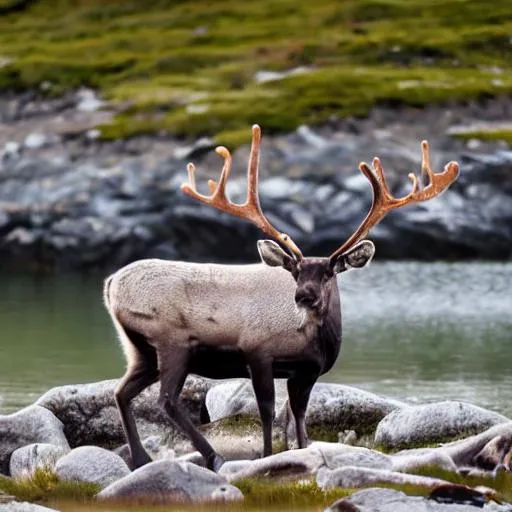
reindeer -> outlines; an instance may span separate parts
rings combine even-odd
[[[337,274],[366,266],[376,252],[373,243],[363,238],[390,210],[435,197],[449,186],[458,176],[458,163],[450,162],[440,174],[431,170],[427,141],[422,142],[422,171],[428,176],[428,184],[424,187],[411,172],[412,191],[401,199],[391,196],[379,158],[373,159],[373,169],[363,162],[359,168],[369,181],[373,190],[373,202],[369,213],[351,237],[328,257],[304,257],[290,237],[273,227],[261,210],[258,194],[258,175],[261,132],[254,124],[248,168],[248,198],[244,204],[235,204],[228,199],[225,188],[231,169],[231,155],[225,147],[217,147],[216,152],[225,159],[219,182],[208,181],[211,196],[202,195],[196,190],[194,164],[187,164],[189,182],[180,186],[183,192],[202,203],[251,221],[274,240],[259,240],[257,246],[262,263],[245,265],[202,264],[154,259],[140,260],[125,266],[105,280],[104,301],[117,331],[127,360],[127,371],[114,392],[135,468],[152,461],[141,444],[129,402],[144,389],[159,379],[161,384],[159,402],[173,423],[186,433],[195,447],[205,458],[207,467],[217,471],[224,462],[191,421],[179,398],[186,376],[191,373],[213,378],[251,377],[260,413],[263,433],[263,456],[272,453],[272,424],[274,412],[274,378],[286,378],[290,409],[294,417],[299,448],[307,446],[305,415],[311,390],[319,377],[330,369],[336,361],[341,346],[341,313]]]

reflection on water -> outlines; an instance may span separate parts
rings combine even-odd
[[[343,275],[341,281],[344,321],[343,344],[338,364],[323,380],[351,384],[382,394],[414,401],[446,399],[462,399],[512,416],[512,373],[509,369],[512,359],[512,326],[509,288],[512,281],[512,264],[450,264],[382,263]],[[117,377],[123,373],[124,361],[102,301],[102,279],[71,276],[41,279],[3,275],[0,317],[0,412],[10,412],[30,403],[43,392],[55,385],[84,382]]]

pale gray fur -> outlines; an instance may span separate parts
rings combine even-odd
[[[270,267],[264,264],[240,265],[204,264],[148,259],[135,262],[121,269],[107,279],[105,283],[105,303],[119,334],[129,365],[135,356],[131,342],[127,339],[123,327],[143,334],[151,345],[183,346],[199,342],[203,344],[236,346],[245,353],[269,351],[276,358],[294,355],[309,343],[314,333],[304,321],[304,313],[296,307],[294,299],[296,284],[290,273],[280,267]],[[312,328],[316,322],[311,318]]]

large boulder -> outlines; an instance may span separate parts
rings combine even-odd
[[[243,495],[239,489],[227,483],[225,477],[191,463],[168,460],[161,460],[143,466],[124,478],[112,484],[100,492],[97,497],[101,499],[113,499],[117,501],[146,500],[153,504],[175,502],[194,502],[243,500]]]
[[[267,476],[280,476],[298,479],[316,474],[320,471],[325,469],[330,471],[347,465],[356,467],[369,468],[377,468],[383,470],[392,470],[392,457],[376,451],[361,447],[355,447],[338,443],[314,442],[305,449],[290,450],[252,461],[240,461],[227,464],[221,468],[220,472],[226,475],[229,481],[235,481],[240,479]]]
[[[47,443],[62,447],[65,449],[69,448],[68,442],[65,436],[62,422],[51,412],[43,407],[33,405],[19,411],[10,415],[0,416],[0,473],[4,474],[8,474],[9,470],[9,464],[12,453],[19,448],[32,443]]]
[[[69,448],[46,443],[33,443],[19,448],[11,454],[9,470],[11,477],[16,478],[24,478],[33,476],[37,469],[44,469],[53,470],[59,458],[69,452]]]
[[[53,388],[39,398],[37,404],[50,410],[62,421],[66,435],[72,447],[91,444],[112,449],[124,443],[125,438],[114,397],[114,391],[119,380],[108,380],[95,383],[75,385],[69,385]],[[132,409],[137,422],[139,433],[142,438],[157,435],[164,439],[166,443],[172,445],[175,438],[181,436],[157,403],[159,394],[160,385],[157,383],[141,393],[132,403]],[[206,393],[214,381],[194,376],[188,376],[181,397],[194,423],[200,423]]]
[[[387,486],[391,485],[400,486],[409,485],[417,488],[421,488],[425,491],[432,491],[435,487],[449,483],[441,479],[391,471],[387,469],[382,469],[359,466],[343,466],[336,469],[331,469],[323,466],[316,474],[316,479],[319,486],[325,490],[333,487],[348,488],[354,489],[375,486]]]
[[[387,449],[405,448],[444,442],[472,435],[483,431],[495,425],[509,421],[506,417],[473,405],[456,401],[446,401],[442,402],[406,407],[391,413],[380,422],[375,433],[375,443]]]
[[[259,412],[252,384],[249,379],[231,379],[213,386],[206,395],[205,403],[210,421],[216,421],[228,417],[239,414],[247,415],[255,418],[259,418]],[[286,381],[280,380],[275,380],[276,410],[280,410],[287,398]]]
[[[308,406],[306,418],[309,437],[313,439],[334,441],[338,439],[338,433],[348,430],[353,430],[358,435],[362,435],[372,433],[381,419],[394,410],[402,408],[405,404],[394,399],[384,398],[377,395],[348,386],[326,383],[317,383],[313,388]],[[235,379],[213,386],[206,395],[206,406],[210,419],[216,420],[238,414],[243,414],[255,419],[259,419],[259,413],[251,382],[246,379]],[[287,409],[287,399],[286,382],[282,380],[275,380],[277,418],[287,424],[288,439],[292,445],[295,436],[294,422]]]
[[[337,440],[337,434],[346,430],[354,430],[358,436],[373,433],[379,422],[390,413],[404,407],[404,403],[393,399],[382,397],[372,393],[348,386],[328,383],[317,383],[313,389],[307,411],[306,420],[309,434],[312,439],[331,440]]]
[[[55,472],[61,480],[85,482],[94,483],[104,487],[130,474],[130,470],[122,458],[110,451],[94,446],[84,446],[73,449],[71,452],[59,459],[55,467]]]

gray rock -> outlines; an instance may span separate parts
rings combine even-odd
[[[253,461],[251,460],[233,460],[229,461],[226,461],[221,467],[218,473],[223,476],[228,476],[243,470],[250,466]]]
[[[142,440],[142,444],[148,454],[152,460],[169,459],[176,458],[175,450],[166,445],[161,436],[153,435]],[[113,450],[115,454],[120,456],[126,463],[130,467],[132,467],[132,462],[130,450],[128,444],[125,444]]]
[[[309,450],[319,450],[322,454],[325,466],[330,469],[335,469],[345,466],[352,466],[391,470],[393,464],[392,457],[383,453],[363,447],[356,447],[339,443],[315,442],[308,447]]]
[[[468,504],[448,504],[440,503],[418,496],[409,496],[402,492],[393,489],[371,488],[354,493],[350,497],[341,499],[332,504],[325,512],[474,512],[482,509]],[[484,511],[504,511],[511,510],[509,506],[502,506],[491,503],[483,507]]]
[[[77,109],[84,112],[93,112],[101,108],[105,103],[97,97],[95,91],[85,88],[78,91],[77,94],[78,103],[77,104]]]
[[[426,491],[432,490],[437,486],[449,483],[440,479],[409,474],[391,471],[386,469],[378,469],[365,467],[349,466],[345,466],[332,470],[324,466],[317,471],[316,478],[318,485],[324,490],[335,487],[355,489],[389,484],[398,485],[413,485],[422,488]]]
[[[38,149],[44,146],[47,142],[47,136],[44,134],[35,132],[30,134],[26,137],[24,142],[24,146],[29,149]]]
[[[307,411],[306,421],[308,426],[310,438],[315,439],[315,434],[322,434],[322,438],[329,437],[336,439],[340,431],[353,430],[359,435],[373,432],[380,420],[385,416],[396,409],[405,405],[397,400],[383,398],[371,393],[347,386],[325,383],[316,383],[312,391]],[[206,395],[206,407],[211,421],[237,414],[248,415],[258,419],[259,413],[252,385],[248,379],[234,379],[212,387]],[[283,380],[275,380],[277,420],[288,417],[288,440],[293,440],[295,436],[294,423],[285,410],[287,397],[286,384]]]
[[[289,450],[256,460],[235,460],[231,462],[226,462],[221,468],[220,473],[226,476],[230,482],[245,478],[252,478],[267,475],[274,477],[282,477],[300,479],[325,471],[330,474],[335,470],[344,466],[367,468],[390,471],[392,467],[392,460],[390,456],[366,448],[349,446],[338,443],[314,442],[305,449]]]
[[[438,449],[430,449],[418,449],[406,450],[390,456],[392,463],[392,467],[394,471],[405,472],[414,472],[416,469],[424,467],[434,467],[453,472],[458,474],[458,469],[452,458],[446,453]]]
[[[446,401],[442,402],[415,406],[409,406],[393,412],[387,416],[379,423],[375,435],[375,443],[387,448],[402,448],[447,441],[481,432],[492,426],[510,421],[503,416],[470,404],[454,401]]]
[[[201,180],[211,162],[219,163],[211,148],[212,141],[200,141],[180,151],[181,142],[148,136],[107,144],[97,144],[95,127],[108,121],[113,113],[97,110],[103,103],[90,88],[57,99],[13,98],[0,103],[0,118],[9,124],[7,133],[30,134],[26,141],[31,151],[5,151],[5,139],[0,150],[0,201],[8,201],[13,213],[10,230],[15,235],[4,237],[2,265],[33,268],[35,263],[49,269],[115,266],[143,257],[166,256],[188,260],[255,261],[256,229],[192,201],[178,193],[189,158],[195,160]],[[265,212],[278,227],[292,236],[305,253],[323,254],[357,227],[372,198],[368,182],[356,169],[357,162],[375,155],[381,156],[392,193],[399,195],[411,188],[405,174],[420,165],[419,134],[431,137],[432,161],[438,170],[450,159],[460,160],[462,171],[458,180],[441,198],[390,214],[371,234],[378,243],[380,257],[432,259],[465,257],[509,259],[512,240],[512,190],[509,173],[512,151],[503,151],[497,143],[483,143],[471,150],[444,133],[450,128],[447,117],[429,106],[414,120],[407,111],[385,113],[377,107],[368,119],[337,120],[335,124],[313,129],[305,126],[288,135],[264,136],[261,171],[261,201]],[[478,115],[505,116],[510,110],[510,100],[499,99],[480,109]],[[236,152],[233,159],[233,182],[245,171],[248,153],[247,145]],[[63,219],[72,219],[73,236],[56,234],[52,226]],[[474,107],[465,107],[457,121],[466,126],[464,109],[475,115]],[[232,198],[237,199],[243,186],[239,179]],[[469,127],[477,119],[467,119]]]
[[[37,405],[33,405],[23,409],[11,415],[0,416],[0,473],[8,475],[10,457],[13,452],[19,448],[32,443],[47,443],[62,447],[65,449],[69,448],[63,429],[63,425],[56,416],[46,409]]]
[[[57,510],[48,508],[43,506],[30,503],[26,502],[13,502],[9,503],[3,504],[0,507],[0,512],[58,512]]]
[[[32,476],[36,470],[40,468],[53,470],[58,460],[67,453],[69,452],[69,448],[46,443],[34,443],[17,449],[11,455],[9,468],[10,476],[14,478],[24,478]]]
[[[323,468],[330,470],[346,465],[385,469],[391,469],[392,465],[391,458],[386,455],[366,448],[349,446],[338,443],[312,442],[307,448],[286,451],[263,458],[251,461],[233,461],[222,466],[221,471],[231,482],[243,478],[250,478],[265,475],[293,477],[297,478],[308,477],[316,473]]]
[[[215,421],[238,414],[248,415],[259,419],[259,413],[254,392],[250,379],[231,379],[213,386],[206,395],[205,403],[210,421]],[[279,380],[275,380],[276,398],[276,410],[279,410],[284,404],[287,398],[286,385],[285,381]]]
[[[146,499],[153,504],[177,501],[181,502],[212,501],[235,501],[243,499],[243,495],[239,489],[227,483],[225,478],[213,472],[191,463],[162,460],[145,465],[124,478],[110,485],[98,494],[99,499],[131,500],[133,499],[142,500]]]
[[[84,446],[73,449],[71,452],[59,459],[55,467],[55,472],[61,480],[88,482],[98,484],[104,487],[130,474],[130,470],[122,458],[115,454],[107,450],[94,446]]]
[[[119,415],[114,400],[114,390],[119,380],[109,380],[95,383],[63,386],[52,389],[40,397],[36,403],[52,411],[64,424],[64,430],[72,447],[91,444],[107,448],[111,448],[125,444],[125,439]],[[162,439],[162,443],[171,447],[176,439],[183,439],[182,434],[171,425],[167,417],[157,404],[160,384],[156,383],[138,396],[131,404],[141,438],[157,435]],[[194,376],[188,376],[181,397],[195,424],[200,423],[206,393],[214,381]]]
[[[272,477],[280,477],[307,478],[316,473],[325,463],[324,457],[320,449],[311,446],[305,449],[291,450],[279,453],[263,458],[251,461],[251,463],[242,465],[237,471],[226,473],[228,481],[235,482],[240,479],[258,477],[268,475],[272,475]]]
[[[335,440],[340,431],[353,430],[359,436],[373,432],[380,421],[392,411],[399,410],[405,405],[401,402],[393,399],[381,397],[375,394],[347,386],[328,383],[317,383],[313,389],[308,406],[306,418],[310,438],[314,439],[315,433],[322,433]],[[288,426],[288,439],[295,435],[294,429],[291,420]]]
[[[260,421],[252,420],[246,416],[242,415],[237,415],[200,426],[200,430],[214,448],[225,460],[242,459],[254,459],[262,456],[263,446],[263,439],[261,425]],[[178,454],[184,454],[189,453],[195,450],[192,446],[187,438],[184,442],[175,444],[174,448]],[[275,429],[273,439],[273,452],[278,451],[283,445],[282,429]]]

